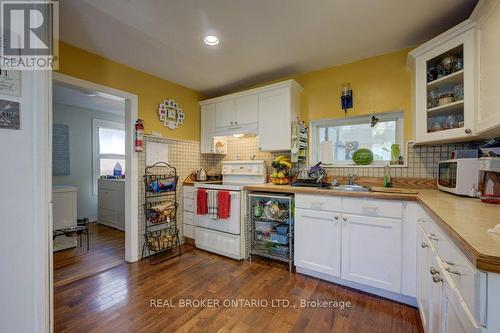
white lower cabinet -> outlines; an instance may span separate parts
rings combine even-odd
[[[402,219],[377,217],[386,214],[402,217],[403,203],[394,202],[390,210],[384,209],[389,202],[382,200],[365,200],[323,196],[305,195],[296,195],[295,200],[296,207],[295,228],[295,261],[298,271],[317,276],[339,282],[344,281],[348,283],[352,282],[398,294],[402,294]],[[372,208],[366,213],[379,216],[360,215],[345,213],[357,211],[357,206]],[[362,215],[365,210],[361,209]]]
[[[417,301],[424,330],[427,333],[481,333],[483,329],[470,310],[464,299],[461,289],[458,288],[450,271],[454,271],[443,259],[439,253],[439,247],[435,247],[436,243],[442,242],[442,235],[429,237],[426,231],[420,224],[417,228],[418,237],[417,248]],[[424,223],[431,223],[429,220]]]
[[[295,240],[295,265],[333,276],[339,277],[341,268],[341,240],[340,213],[308,210],[304,209],[296,209]]]
[[[186,185],[182,187],[183,191],[183,236],[189,238],[194,239],[194,200],[195,188],[192,186],[186,186]]]
[[[381,218],[366,216],[362,216],[347,214],[342,214],[342,269],[341,277],[343,279],[390,291],[398,293],[401,293],[402,267],[402,220],[397,219]]]

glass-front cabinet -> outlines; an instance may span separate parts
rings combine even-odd
[[[476,32],[473,22],[466,22],[448,31],[409,53],[414,65],[414,99],[416,142],[424,142],[443,141],[468,138],[475,136],[475,116],[477,87],[476,72],[477,61],[476,52]]]

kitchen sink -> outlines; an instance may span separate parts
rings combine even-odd
[[[369,188],[359,185],[339,185],[337,186],[332,186],[331,189],[337,191],[356,192],[369,192],[370,190]]]

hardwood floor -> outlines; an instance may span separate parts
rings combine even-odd
[[[239,262],[185,246],[183,255],[156,265],[150,265],[145,261],[129,264],[124,264],[96,275],[56,288],[54,298],[56,332],[289,332],[353,332],[357,333],[374,332],[399,332],[403,333],[422,332],[418,311],[413,308],[320,280],[293,273],[289,274],[286,267],[259,260],[252,262]],[[351,307],[337,308],[301,307],[301,300],[319,300],[330,301],[351,301]],[[201,306],[182,306],[184,300],[219,300],[219,307]],[[290,301],[290,307],[277,306],[280,299]],[[244,300],[257,302],[256,307],[247,307]],[[239,307],[228,307],[227,299],[237,303]]]
[[[88,253],[85,248],[74,248],[55,252],[53,256],[54,276],[54,288],[100,272],[124,263],[125,243],[125,233],[116,229],[95,223],[89,223],[90,243],[90,249]]]

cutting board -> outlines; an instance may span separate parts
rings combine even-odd
[[[401,194],[418,194],[418,190],[414,189],[400,188],[392,188],[384,187],[374,186],[369,189],[374,192],[394,193]]]

